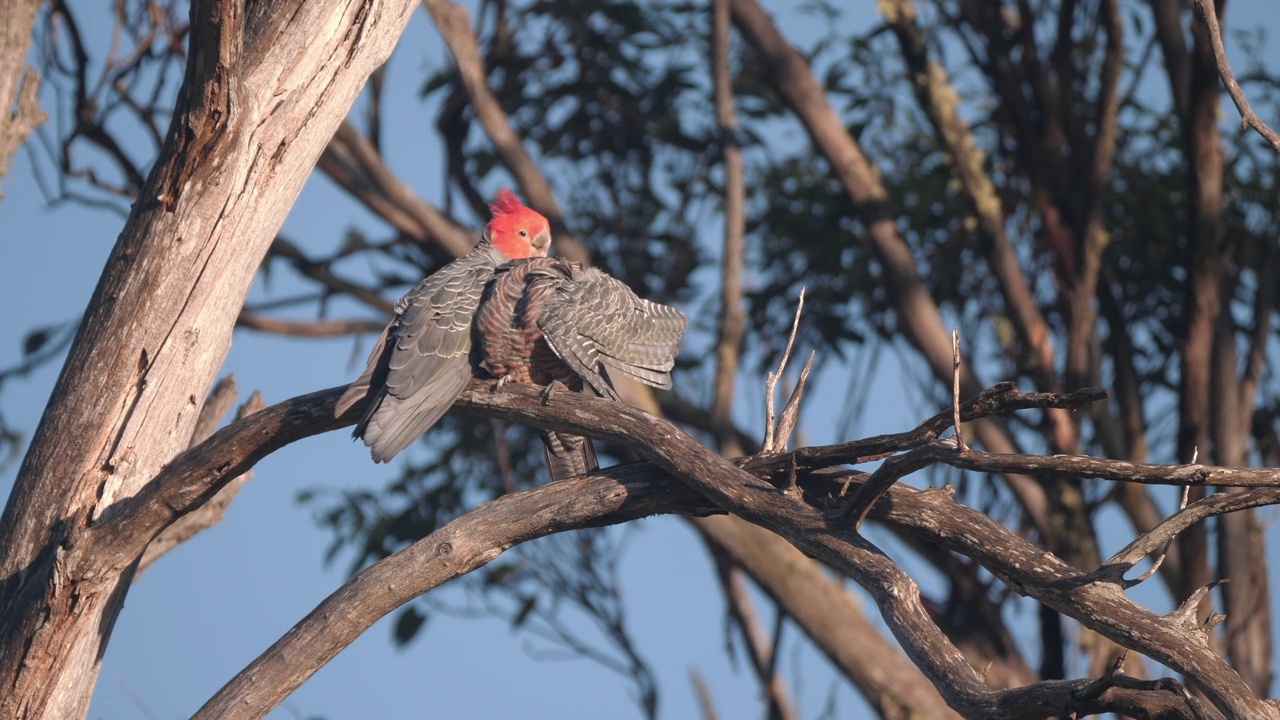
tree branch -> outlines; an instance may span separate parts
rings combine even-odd
[[[1001,454],[973,451],[959,455],[940,441],[921,449],[935,461],[963,469],[985,472],[1061,473],[1075,477],[1170,486],[1280,488],[1280,468],[1223,467],[1196,464],[1160,465],[1074,455],[1037,456],[1022,454]]]
[[[1256,115],[1250,106],[1229,65],[1223,43],[1221,30],[1215,11],[1212,7],[1206,9],[1204,0],[1195,0],[1194,4],[1197,16],[1207,27],[1210,41],[1219,74],[1227,91],[1241,116],[1241,128],[1252,128],[1269,143],[1276,152],[1280,154],[1280,136]]]
[[[377,147],[345,119],[322,154],[317,166],[355,198],[397,230],[421,243],[434,242],[448,255],[459,258],[475,246],[478,234],[454,223],[436,208],[413,192],[386,165]]]
[[[229,682],[194,715],[193,720],[248,720],[262,717],[374,623],[404,603],[452,579],[490,563],[510,547],[532,539],[567,530],[610,525],[656,514],[675,512],[708,512],[715,509],[699,496],[643,464],[632,464],[552,483],[486,503],[417,542],[367,568],[328,597],[275,644]]]
[[[134,577],[134,583],[159,558],[195,535],[221,522],[227,509],[240,490],[253,476],[253,471],[246,471],[222,487],[211,499],[195,510],[182,516],[162,530],[148,545],[138,562]],[[202,411],[192,438],[191,446],[198,445],[211,435],[222,417],[234,402],[236,395],[234,377],[228,376],[215,386]],[[235,419],[240,420],[264,408],[265,404],[260,394],[255,391],[238,411]]]
[[[783,535],[797,547],[839,568],[870,592],[902,647],[954,707],[967,717],[1020,717],[1004,713],[1009,696],[986,689],[959,652],[929,619],[914,582],[887,557],[846,525],[832,524],[819,510],[738,468],[663,421],[628,406],[567,393],[546,406],[538,388],[519,386],[492,393],[487,382],[475,381],[459,400],[459,409],[484,416],[589,435],[619,444],[644,455],[716,506]],[[915,491],[895,486],[875,508],[880,517],[974,559],[1006,583],[1112,639],[1141,652],[1192,678],[1224,713],[1253,717],[1276,717],[1203,642],[1201,636],[1170,625],[1110,589],[1115,585],[1096,581],[1014,535],[984,515],[955,504],[948,493]],[[268,451],[300,437],[354,421],[360,407],[337,420],[330,415],[341,387],[290,400],[229,426],[172,463],[172,476],[147,488],[131,509],[94,528],[91,542],[111,543],[161,516],[205,496],[210,482],[241,472]],[[808,481],[810,493],[834,486],[817,477]],[[1070,695],[1074,686],[1048,684],[1043,687]],[[1131,464],[1087,459],[1107,465],[1106,473]],[[1049,463],[1080,462],[1080,458],[1048,458]],[[983,453],[969,453],[967,459],[1001,458]],[[1162,474],[1180,475],[1179,469],[1164,468]],[[934,443],[940,455],[955,455]],[[1018,472],[1036,471],[1036,467],[1018,467]],[[708,506],[700,502],[695,509],[702,513]]]
[[[277,235],[268,250],[267,258],[278,257],[289,261],[300,274],[313,280],[331,291],[346,294],[377,311],[390,314],[393,308],[392,304],[375,291],[340,277],[331,270],[328,263],[317,262],[308,257],[299,247],[282,235]]]
[[[881,458],[896,452],[921,446],[933,441],[954,424],[953,410],[945,410],[924,421],[911,431],[876,436],[833,445],[804,447],[782,455],[753,456],[744,460],[744,466],[753,473],[776,477],[794,467],[800,472],[845,464],[859,464]],[[1108,397],[1108,391],[1097,388],[1086,388],[1065,394],[1019,392],[1013,382],[1003,382],[986,389],[960,407],[961,422],[971,422],[988,417],[1006,415],[1019,410],[1052,408],[1075,409]]]
[[[546,179],[512,127],[504,111],[487,84],[483,58],[480,54],[476,38],[470,27],[469,15],[465,9],[447,0],[423,0],[423,4],[431,16],[454,57],[463,86],[470,100],[477,120],[483,128],[531,206],[545,214],[552,223],[556,255],[575,261],[590,264],[589,254],[569,232],[564,213]]]
[[[266,316],[243,310],[237,319],[237,326],[261,332],[285,336],[314,338],[379,333],[385,328],[385,321],[367,320],[328,320],[296,321]]]
[[[698,532],[719,552],[748,575],[767,594],[788,611],[790,617],[883,717],[918,717],[939,720],[958,717],[928,681],[874,623],[868,620],[861,604],[842,584],[824,571],[821,565],[775,534],[733,516],[708,516],[691,520]]]
[[[735,382],[741,354],[745,321],[742,292],[742,275],[744,259],[745,212],[745,192],[744,171],[733,101],[733,92],[730,62],[730,17],[729,0],[712,0],[711,68],[713,77],[713,94],[722,158],[724,181],[724,236],[721,266],[721,302],[719,335],[716,347],[716,363],[710,428],[722,452],[731,456],[742,454],[732,430],[732,413]]]
[[[805,127],[815,147],[823,154],[857,209],[882,268],[883,288],[892,300],[902,333],[926,361],[937,381],[950,384],[952,369],[951,353],[941,312],[921,280],[913,254],[899,234],[879,176],[828,101],[824,91],[801,54],[787,41],[755,0],[731,0],[735,26],[763,58],[771,84]],[[1046,538],[1056,537],[1044,487],[1026,476],[1010,475],[1005,478],[1011,491],[1026,510],[1034,525]],[[1018,448],[1007,430],[992,420],[975,423],[975,434],[984,447],[993,452],[1012,452]],[[974,396],[982,387],[969,369],[962,375],[963,393]]]

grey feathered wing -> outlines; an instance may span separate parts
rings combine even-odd
[[[365,396],[371,396],[371,403],[352,435],[363,439],[376,462],[387,462],[438,421],[458,397],[471,376],[470,357],[472,339],[471,324],[485,286],[501,258],[485,244],[426,278],[395,305],[395,316],[372,351],[366,369],[337,402],[334,415],[340,415]]]
[[[639,298],[624,284],[596,269],[584,269],[565,263],[552,272],[530,272],[528,295],[541,297],[537,323],[549,348],[602,397],[619,400],[605,367],[611,368],[646,384],[665,389],[672,387],[670,375],[688,319],[676,309]],[[544,432],[543,437],[549,471],[553,479],[585,473],[598,468],[598,461],[589,439],[565,433]]]
[[[670,389],[672,382],[670,376],[688,319],[677,309],[640,298],[623,283],[594,268],[574,271],[572,278],[553,274],[540,275],[529,283],[553,283],[555,291],[545,298],[538,324],[549,347],[602,396],[617,400],[618,396],[608,378],[606,369],[615,370],[640,382],[663,389]]]

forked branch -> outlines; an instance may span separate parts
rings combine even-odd
[[[618,443],[652,459],[657,465],[628,465],[626,471],[674,475],[694,496],[668,485],[661,497],[702,497],[672,511],[704,513],[716,509],[730,512],[788,538],[795,546],[841,570],[869,591],[905,652],[961,714],[970,717],[1015,717],[1008,702],[1037,695],[1000,693],[987,688],[922,607],[917,586],[897,565],[845,523],[832,523],[815,504],[837,487],[827,475],[808,473],[799,479],[805,493],[787,493],[719,457],[666,422],[629,407],[570,393],[545,406],[537,388],[511,387],[495,395],[479,381],[459,401],[460,410],[541,427],[579,432]],[[948,493],[914,491],[898,485],[872,509],[873,515],[952,551],[973,558],[1012,587],[1078,620],[1088,627],[1190,676],[1226,715],[1275,718],[1274,710],[1258,701],[1223,660],[1184,631],[1117,594],[1111,581],[1082,573],[1013,534],[984,515],[955,503]],[[192,487],[242,472],[268,451],[292,439],[351,422],[352,417],[331,420],[331,408],[342,387],[275,406],[224,429],[171,465],[173,474],[134,500],[140,504],[124,510],[140,521],[204,496],[211,488]],[[915,451],[948,459],[1001,458],[973,451],[960,457],[951,449],[934,442]],[[1037,692],[1057,693],[1063,708],[1081,689],[1072,684],[1033,685]],[[570,528],[559,518],[570,509],[556,508],[542,533]],[[491,559],[506,545],[499,541],[481,554]],[[1164,475],[1179,475],[1179,468],[1162,468]],[[943,412],[942,427],[949,425],[951,412]],[[107,520],[100,529],[120,531]],[[1057,405],[1067,400],[1062,396],[1048,399]],[[109,542],[105,532],[93,539]],[[1095,461],[1115,468],[1124,464]]]

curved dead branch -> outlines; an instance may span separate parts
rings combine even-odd
[[[765,527],[850,576],[872,595],[889,627],[911,659],[937,687],[950,706],[966,717],[1027,717],[1010,711],[1012,702],[1022,711],[1040,706],[1045,692],[1056,699],[1059,711],[1078,699],[1083,686],[1075,683],[1042,683],[1010,692],[989,689],[929,617],[914,582],[895,562],[857,533],[852,523],[824,516],[822,507],[850,475],[811,471],[798,479],[803,493],[787,492],[717,455],[665,421],[628,406],[573,394],[559,395],[548,405],[537,388],[510,387],[493,394],[488,382],[475,381],[459,401],[458,410],[471,414],[581,433],[619,444],[651,459],[653,465],[628,466],[638,472],[672,475],[703,499],[668,511],[703,513],[713,506]],[[1010,587],[1080,621],[1085,626],[1186,675],[1224,715],[1238,717],[1280,717],[1273,708],[1255,697],[1231,668],[1206,645],[1202,631],[1154,614],[1125,597],[1117,577],[1110,573],[1085,574],[1016,535],[983,514],[956,503],[947,492],[914,490],[894,485],[872,509],[873,516],[949,550],[974,559]],[[175,460],[142,492],[79,539],[113,547],[112,557],[131,558],[169,521],[194,507],[268,453],[296,439],[352,423],[359,407],[338,420],[331,417],[332,407],[343,388],[334,388],[283,402],[229,426]],[[1029,459],[1038,471],[1070,472],[1074,467],[1109,476],[1137,466],[1139,476],[1176,479],[1211,470],[1192,466],[1167,468],[1065,456]],[[912,452],[949,461],[1014,463],[1014,458],[975,452],[959,454],[950,443],[934,442]],[[569,529],[570,525],[556,523],[533,534]],[[666,488],[662,497],[690,497],[678,489]],[[575,500],[594,505],[599,492]],[[1065,403],[1065,395],[1040,400]]]
[[[564,530],[611,525],[660,513],[714,511],[713,505],[646,464],[631,464],[584,476],[579,476],[498,498],[453,521],[426,538],[365,569],[318,605],[311,613],[228,683],[195,714],[194,720],[231,720],[261,718],[378,620],[410,600],[446,582],[486,565],[514,545]]]
[[[344,121],[328,144],[316,166],[354,197],[400,232],[420,242],[435,242],[448,255],[458,257],[468,252],[475,244],[477,235],[453,222],[436,208],[418,196],[388,168],[374,143],[364,136],[348,121]]]
[[[1206,8],[1203,0],[1195,0],[1196,15],[1206,24],[1212,49],[1218,72],[1229,95],[1236,106],[1241,118],[1241,127],[1252,128],[1271,145],[1276,152],[1280,153],[1280,136],[1256,115],[1235,78],[1227,59],[1216,11],[1213,7]]]

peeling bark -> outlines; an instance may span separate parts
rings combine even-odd
[[[414,7],[410,2],[375,6],[356,0],[275,3],[195,2],[192,7],[189,61],[175,116],[163,149],[111,255],[21,469],[0,528],[0,718],[74,718],[85,714],[103,652],[141,552],[103,557],[95,543],[84,542],[86,531],[109,515],[120,499],[136,495],[190,440],[200,404],[229,348],[232,329],[254,274],[311,169],[369,75],[388,56]]]
[[[0,182],[9,170],[11,160],[31,132],[47,118],[38,105],[39,74],[33,69],[26,67],[25,62],[35,18],[44,0],[0,0],[0,18],[4,19],[0,31]],[[4,197],[0,191],[0,200]]]

